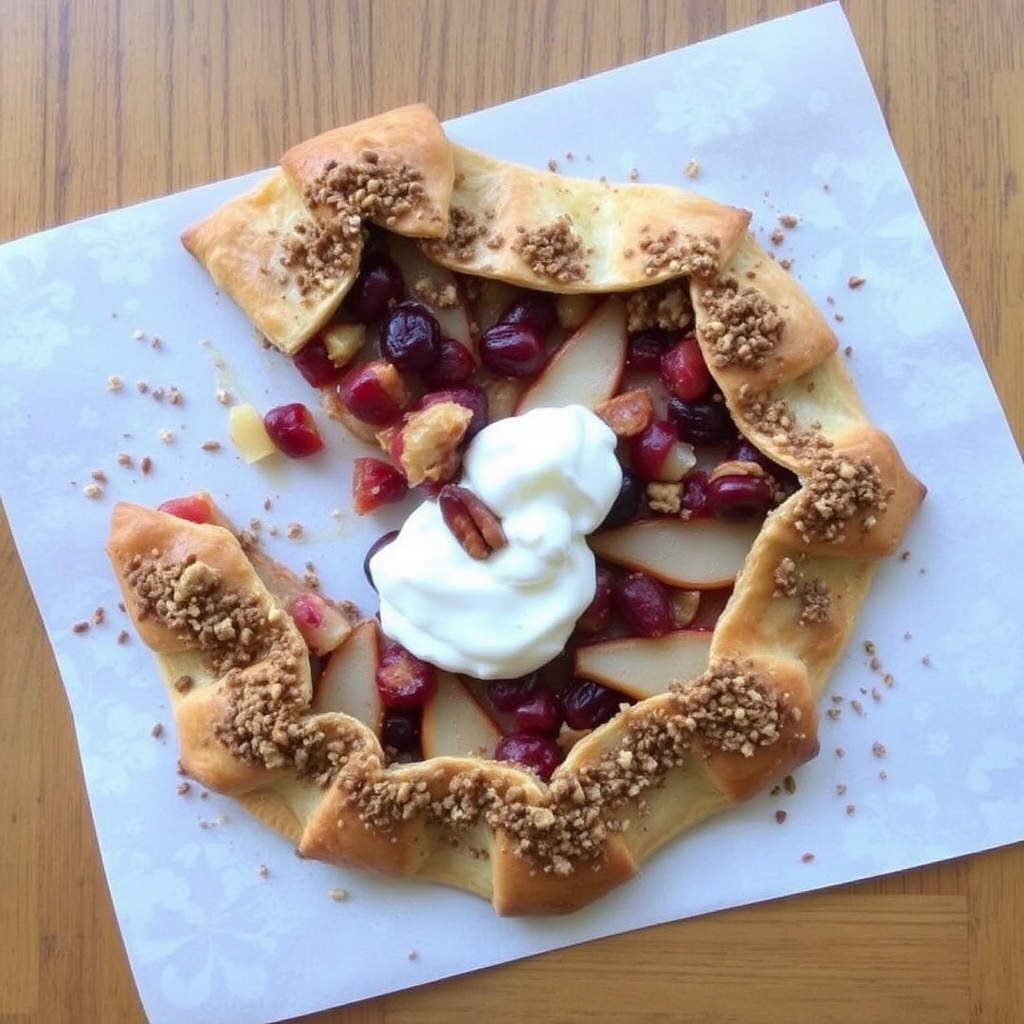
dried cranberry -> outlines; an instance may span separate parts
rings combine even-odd
[[[668,332],[656,329],[651,329],[634,333],[629,337],[627,353],[627,366],[636,370],[656,372],[660,370],[662,357],[671,344],[673,336]]]
[[[496,760],[513,762],[534,772],[543,780],[547,781],[564,758],[564,751],[554,740],[538,736],[513,734],[503,737],[497,744],[494,756]]]
[[[464,384],[473,374],[476,364],[472,354],[462,343],[452,338],[442,337],[438,359],[433,365],[421,370],[421,376],[425,384],[432,389],[442,388]]]
[[[671,631],[674,624],[671,606],[664,587],[654,578],[643,573],[632,573],[616,583],[615,592],[616,606],[634,635],[642,637],[659,637]]]
[[[398,304],[387,313],[381,325],[379,343],[381,356],[403,371],[428,369],[437,363],[441,354],[441,331],[437,320],[427,307],[417,302],[409,301]]]
[[[608,721],[617,714],[622,704],[630,702],[623,694],[596,682],[584,679],[577,679],[563,692],[562,699],[566,723],[571,729],[586,730],[596,728]]]
[[[317,335],[293,356],[293,362],[301,375],[311,386],[319,388],[334,384],[341,376],[343,371],[331,361],[323,339]]]
[[[408,483],[406,477],[391,464],[374,457],[357,457],[354,461],[352,487],[352,503],[355,512],[361,516],[384,505],[401,501],[408,493]]]
[[[681,512],[685,513],[687,518],[692,519],[705,518],[711,514],[708,508],[708,473],[700,469],[693,469],[682,478],[681,506]]]
[[[487,395],[482,388],[475,386],[462,386],[433,391],[423,396],[418,404],[419,410],[443,402],[454,402],[470,410],[473,414],[464,436],[464,441],[468,441],[487,425],[488,409]]]
[[[540,686],[537,672],[532,672],[522,676],[508,679],[498,679],[489,681],[486,686],[488,699],[495,709],[501,712],[513,712],[525,702],[529,700]]]
[[[709,481],[707,488],[707,506],[714,518],[727,523],[749,523],[763,519],[774,503],[773,489],[767,477],[739,474],[724,474]]]
[[[598,529],[609,529],[627,524],[636,517],[640,507],[643,489],[635,475],[630,471],[623,469],[619,492],[605,518],[600,525]]]
[[[671,398],[668,408],[669,414],[676,425],[680,439],[695,444],[717,444],[730,442],[735,438],[737,431],[725,402],[719,395],[693,401],[685,401],[679,398]]]
[[[378,691],[386,707],[421,707],[435,695],[437,684],[437,671],[434,666],[418,658],[400,644],[395,643],[389,645],[382,651],[375,678]]]
[[[671,393],[682,400],[691,402],[703,398],[713,387],[714,381],[695,336],[689,335],[678,341],[662,355],[659,368],[662,381]]]
[[[560,702],[552,689],[545,684],[539,684],[530,696],[513,711],[513,729],[515,733],[552,737],[558,736],[563,720],[563,714]]]
[[[499,319],[504,324],[526,324],[544,338],[557,326],[557,314],[555,302],[552,296],[544,293],[534,292],[516,301],[506,309]]]
[[[345,309],[359,322],[365,324],[378,320],[395,304],[401,300],[404,294],[404,282],[398,265],[382,250],[364,252],[359,273],[345,300]]]
[[[385,533],[378,538],[370,547],[367,551],[363,563],[363,568],[365,576],[370,585],[376,590],[376,588],[370,570],[370,562],[373,556],[393,541],[398,535],[399,531],[396,529]]]
[[[481,334],[478,344],[481,362],[494,373],[504,376],[519,378],[532,376],[541,370],[547,359],[544,336],[528,323],[511,323],[500,321]]]
[[[263,422],[268,434],[275,445],[281,452],[291,458],[299,459],[313,455],[322,450],[324,446],[324,442],[310,410],[301,403],[290,403],[267,410]]]

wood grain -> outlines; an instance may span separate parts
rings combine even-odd
[[[415,99],[429,102],[447,118],[810,5],[796,0],[725,0],[719,4],[598,0],[295,0],[0,0],[0,137],[5,169],[0,189],[0,239],[270,164],[287,145],[329,126]],[[1017,1022],[1024,1016],[1024,845],[810,896],[649,929],[307,1018],[307,1024],[425,1024],[511,1018],[569,1022],[593,1019],[859,1022]],[[1018,441],[1024,441],[1024,209],[1019,170],[1024,164],[1024,7],[1016,0],[849,0],[844,4],[911,181],[975,332]],[[0,665],[0,1024],[143,1020],[102,876],[64,694],[5,522],[0,518]]]

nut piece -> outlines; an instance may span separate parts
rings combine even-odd
[[[643,432],[650,424],[654,417],[653,403],[648,389],[636,389],[618,394],[598,405],[594,413],[607,424],[618,437],[633,437]]]
[[[507,540],[498,518],[484,503],[480,498],[467,488],[454,484],[445,484],[438,496],[438,503],[444,522],[458,542],[471,557],[477,560],[485,560],[492,552],[507,547]]]

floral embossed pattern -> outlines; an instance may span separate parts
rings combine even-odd
[[[300,572],[313,562],[327,593],[353,594],[367,545],[391,523],[338,514],[338,462],[355,456],[340,432],[326,433],[330,459],[269,475],[241,464],[228,443],[226,401],[290,401],[294,376],[259,352],[242,314],[217,295],[177,241],[179,230],[240,189],[237,181],[48,232],[0,248],[0,427],[3,499],[71,700],[93,813],[125,942],[149,1017],[157,1024],[227,1019],[248,1024],[307,1012],[616,931],[945,858],[1024,838],[1021,641],[1013,625],[1019,598],[1003,552],[1024,548],[1024,485],[1020,462],[964,319],[898,163],[842,13],[833,4],[450,124],[453,139],[540,168],[557,157],[564,172],[686,185],[686,162],[697,161],[699,191],[752,208],[759,237],[831,317],[864,401],[931,489],[929,500],[899,557],[884,567],[824,706],[822,755],[801,773],[798,793],[783,789],[722,818],[648,864],[641,879],[584,915],[535,927],[498,919],[479,900],[426,886],[398,886],[296,859],[289,845],[178,778],[169,709],[152,685],[150,662],[137,642],[118,643],[124,622],[102,548],[113,499],[155,504],[185,490],[208,488],[239,523],[258,516],[267,550]],[[324,959],[358,958],[352,970],[315,983],[302,956],[313,931]],[[990,672],[993,637],[1002,648],[998,672]],[[953,471],[951,451],[973,454]],[[998,551],[986,541],[998,531],[1006,540]],[[751,864],[750,846],[772,853]],[[708,121],[709,103],[725,113]]]

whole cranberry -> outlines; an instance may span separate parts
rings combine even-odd
[[[673,337],[669,332],[657,329],[651,329],[633,333],[629,338],[627,352],[627,366],[636,370],[659,372],[661,364],[662,357],[671,345]]]
[[[293,356],[293,362],[301,375],[311,386],[319,388],[334,384],[342,375],[343,371],[330,360],[324,341],[320,336],[316,336]]]
[[[383,534],[373,542],[364,557],[363,564],[364,575],[371,586],[376,589],[370,570],[370,562],[375,554],[394,541],[399,532],[396,528]]]
[[[675,397],[670,400],[668,410],[670,416],[676,425],[680,439],[695,444],[722,444],[730,442],[735,438],[737,431],[725,402],[717,394],[694,401],[688,401]]]
[[[365,324],[378,320],[394,305],[401,301],[404,294],[404,283],[400,269],[387,253],[381,250],[364,252],[359,273],[344,302],[345,308],[357,322]]]
[[[477,366],[472,354],[462,343],[452,338],[441,337],[439,357],[436,362],[420,371],[423,383],[432,389],[436,389],[460,385],[468,381]]]
[[[577,621],[575,628],[578,633],[587,636],[594,636],[604,631],[611,622],[614,604],[614,590],[615,576],[607,566],[597,565],[595,571],[596,580],[594,597]]]
[[[696,337],[692,335],[688,335],[677,342],[662,355],[659,368],[662,381],[673,395],[685,401],[692,402],[703,398],[713,387],[714,381],[708,368]]]
[[[378,691],[386,707],[422,707],[435,695],[437,684],[437,671],[434,666],[418,658],[400,644],[392,643],[382,651],[375,678]]]
[[[660,582],[647,574],[635,572],[618,581],[615,588],[616,605],[633,634],[642,637],[659,637],[671,631],[674,625],[671,605],[664,587]]]
[[[566,723],[571,729],[586,730],[595,728],[608,721],[618,713],[622,704],[628,702],[627,698],[621,693],[596,682],[585,679],[577,679],[563,692],[562,699]]]
[[[478,343],[480,358],[483,365],[496,374],[509,377],[522,378],[534,375],[544,366],[547,356],[544,336],[529,323],[511,323],[500,321],[481,334]]]
[[[730,461],[740,461],[751,462],[761,466],[772,479],[776,487],[788,492],[795,491],[798,485],[798,479],[792,471],[776,462],[764,453],[746,438],[741,435],[728,449],[725,458]]]
[[[381,743],[387,753],[391,754],[394,759],[404,761],[419,760],[421,755],[421,726],[422,718],[420,708],[390,708],[385,711],[381,725]]]
[[[413,301],[399,303],[387,312],[381,324],[379,345],[381,356],[403,371],[428,369],[437,363],[441,354],[441,332],[437,319],[424,304]]]
[[[537,672],[532,672],[522,676],[506,679],[498,679],[489,681],[486,686],[488,699],[497,711],[510,713],[514,711],[533,696],[537,691],[540,684]]]
[[[774,503],[773,489],[767,477],[738,474],[724,474],[709,481],[707,488],[707,505],[712,517],[727,523],[749,523],[763,519]]]
[[[515,733],[552,737],[557,736],[563,722],[563,713],[560,701],[552,689],[545,684],[539,684],[531,696],[518,706],[513,713],[513,729]]]
[[[313,455],[322,450],[324,446],[324,442],[310,410],[301,403],[290,403],[269,409],[264,416],[264,425],[270,438],[281,452],[291,458],[300,459]]]
[[[512,734],[502,738],[497,744],[494,756],[496,760],[513,762],[535,772],[542,780],[547,781],[564,758],[564,751],[554,740],[539,736]]]
[[[546,293],[535,292],[513,302],[498,319],[505,324],[527,324],[544,338],[557,326],[557,313],[554,298]]]
[[[627,524],[636,517],[640,508],[643,491],[642,486],[635,475],[628,470],[623,469],[619,492],[605,518],[597,529],[610,529]]]
[[[701,469],[693,469],[682,478],[681,511],[686,513],[686,518],[692,519],[705,518],[711,514],[708,505],[708,473]]]

